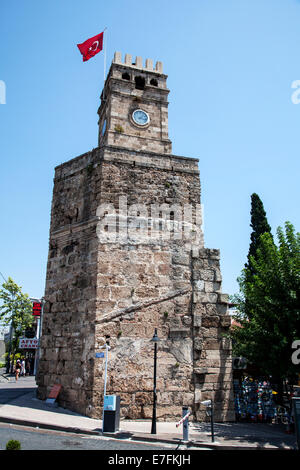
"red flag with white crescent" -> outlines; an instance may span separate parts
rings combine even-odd
[[[101,32],[101,33],[91,38],[90,38],[81,44],[76,44],[79,49],[83,57],[83,61],[87,61],[98,53],[103,49],[103,38],[104,32]]]

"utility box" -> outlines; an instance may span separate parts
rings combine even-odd
[[[112,395],[105,395],[104,398],[103,426],[102,427],[103,432],[115,432],[119,431],[120,417],[120,396]]]

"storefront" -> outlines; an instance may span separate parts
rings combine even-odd
[[[35,367],[35,363],[37,359],[38,343],[38,339],[36,338],[29,338],[23,337],[25,338],[20,338],[19,343],[19,348],[22,352],[22,360],[24,357],[25,363],[25,369],[26,375],[34,375]]]

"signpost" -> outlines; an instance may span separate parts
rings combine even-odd
[[[37,301],[36,299],[32,299],[33,301],[33,315],[36,317],[37,321],[37,330],[36,334],[38,339],[39,344],[40,342],[42,324],[43,314],[44,299],[42,297],[41,301]],[[40,351],[39,346],[38,348],[35,355],[34,368],[34,375],[38,374],[37,373],[39,361],[40,353]]]
[[[214,441],[214,410],[213,401],[211,400],[206,400],[201,402],[202,405],[206,406],[206,415],[210,417],[211,425],[211,439],[213,443]]]
[[[102,424],[102,430],[103,430],[105,425],[104,421],[105,413],[105,404],[106,400],[111,400],[106,395],[107,378],[108,360],[108,352],[110,349],[110,347],[106,342],[104,346],[102,346],[103,350],[105,347],[105,353],[103,352],[96,352],[95,355],[96,358],[104,358],[105,355],[105,367],[104,386],[104,396],[103,401],[104,399],[103,405]]]

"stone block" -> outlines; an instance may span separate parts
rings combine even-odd
[[[194,327],[197,327],[198,328],[202,326],[202,316],[198,315],[194,315],[193,321],[194,325]]]
[[[115,52],[114,55],[114,62],[116,63],[120,63],[120,64],[122,63],[122,59],[121,52]]]
[[[220,323],[222,327],[230,327],[231,325],[231,320],[232,320],[230,315],[226,315],[228,316],[224,316],[220,317]]]
[[[202,338],[200,338],[196,337],[194,340],[194,349],[199,351],[203,349],[203,342]]]
[[[132,56],[131,54],[127,54],[126,52],[125,57],[125,64],[128,65],[132,65]]]
[[[221,304],[228,304],[229,302],[228,294],[225,294],[221,293],[223,294],[218,294],[218,302]]]
[[[214,327],[218,327],[220,323],[220,317],[216,315],[212,315],[208,316],[206,315],[202,317],[202,326],[208,328]]]

